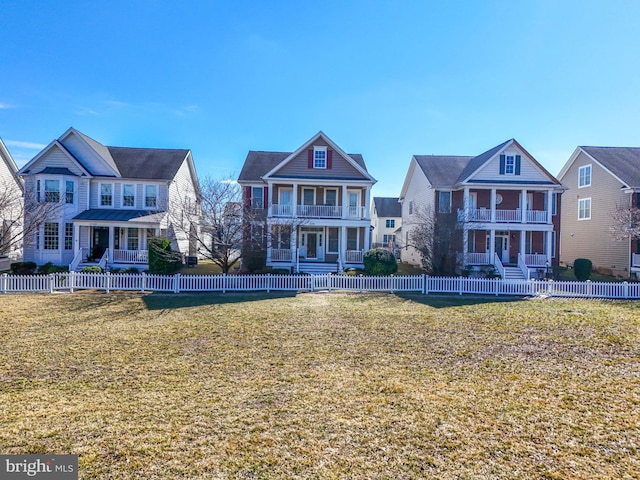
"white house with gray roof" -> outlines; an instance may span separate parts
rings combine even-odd
[[[561,216],[562,230],[560,241],[560,259],[571,267],[576,258],[586,258],[592,261],[593,268],[599,272],[623,277],[640,275],[640,242],[632,239],[617,239],[612,234],[614,212],[621,207],[640,207],[640,148],[630,147],[614,147],[578,146],[558,175],[559,180],[568,187]]]
[[[399,240],[398,235],[401,231],[402,219],[402,210],[398,197],[374,197],[371,206],[371,215],[373,248],[385,248],[399,255]]]
[[[557,236],[559,229],[560,196],[564,187],[515,140],[511,139],[477,156],[457,156],[413,155],[399,199],[402,205],[402,233],[403,239],[402,260],[417,265],[421,264],[420,254],[411,244],[412,231],[425,215],[456,214],[459,236],[451,239],[459,267],[493,265],[503,277],[520,278],[533,275],[540,268],[558,263]]]
[[[263,239],[267,253],[266,262],[267,266],[305,272],[334,272],[345,267],[363,267],[363,253],[371,247],[370,217],[369,210],[371,188],[376,181],[368,172],[361,154],[348,154],[325,134],[320,131],[293,152],[249,151],[238,179],[243,189],[245,208],[250,210],[252,222],[251,233],[255,240]]]
[[[93,262],[114,268],[135,267],[143,270],[148,268],[147,241],[154,236],[163,235],[172,239],[174,249],[186,254],[194,255],[194,247],[181,232],[190,230],[186,228],[175,228],[175,215],[170,215],[169,209],[175,196],[192,197],[195,204],[198,200],[198,184],[191,152],[185,149],[132,148],[105,146],[75,129],[71,128],[41,151],[18,172],[25,180],[25,188],[35,192],[39,201],[61,203],[55,218],[50,218],[43,224],[35,238],[24,251],[24,259],[39,264],[50,262],[56,265],[70,265],[71,270]]]

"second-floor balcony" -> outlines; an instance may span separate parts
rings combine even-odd
[[[490,208],[477,208],[473,209],[458,209],[458,221],[463,222],[502,223],[527,223],[544,224],[549,223],[549,219],[548,212],[543,210],[525,210],[525,215],[523,220],[522,209],[516,209],[511,210],[495,209],[495,217],[492,221],[492,212]]]
[[[351,219],[363,219],[367,218],[367,209],[362,206],[346,206],[324,205],[295,205],[297,206],[282,204],[272,204],[268,214],[273,217],[290,217],[315,218],[334,218],[338,219],[342,218]]]

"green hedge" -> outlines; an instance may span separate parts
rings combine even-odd
[[[396,273],[398,269],[397,261],[393,253],[385,249],[374,249],[366,252],[363,259],[364,267],[367,274],[375,276],[379,276],[390,275]]]
[[[589,279],[591,275],[592,265],[592,261],[588,259],[583,258],[579,258],[574,261],[574,273],[577,280],[585,281]]]

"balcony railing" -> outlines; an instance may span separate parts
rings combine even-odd
[[[290,262],[292,259],[292,250],[290,249],[273,249],[272,247],[271,252],[271,260],[273,261],[277,261]]]
[[[137,264],[148,264],[148,250],[122,250],[118,249],[113,251],[113,258],[110,260],[114,263]]]
[[[345,254],[345,263],[363,263],[363,257],[364,253],[363,251],[351,250],[347,250]]]
[[[462,209],[458,210],[458,220],[464,222],[481,222],[486,223],[491,222],[491,209],[487,208],[480,208],[476,209]],[[522,213],[520,209],[509,210],[497,209],[495,212],[495,223],[522,223]],[[547,223],[548,219],[548,212],[537,210],[526,210],[526,223]]]
[[[297,205],[295,208],[295,213],[297,217],[315,218],[338,218],[361,219],[366,218],[366,208],[361,206],[351,206],[317,205]],[[270,210],[270,215],[274,217],[293,217],[294,211],[294,206],[281,204],[272,204]]]

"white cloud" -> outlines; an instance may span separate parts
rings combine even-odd
[[[15,141],[11,140],[7,140],[4,142],[7,146],[19,148],[38,150],[42,150],[47,145],[33,142]]]
[[[5,109],[16,108],[12,106],[4,103],[0,103],[0,109]]]

